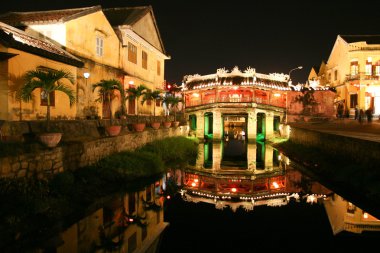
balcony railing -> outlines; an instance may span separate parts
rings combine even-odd
[[[243,97],[239,98],[225,97],[220,97],[218,100],[214,98],[206,99],[199,99],[188,101],[186,101],[186,107],[192,107],[211,104],[218,103],[230,103],[234,104],[243,103],[254,103],[268,105],[285,108],[286,106],[286,101],[282,99],[276,98],[270,98],[272,99],[257,97]]]
[[[353,75],[346,75],[346,81],[363,80],[379,80],[380,73],[375,73],[369,74],[364,72],[360,72],[360,73]]]

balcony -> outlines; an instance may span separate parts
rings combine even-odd
[[[346,77],[345,81],[349,81],[364,80],[379,80],[380,73],[373,73],[370,75],[369,75],[364,72],[361,72],[355,75],[346,75]]]
[[[229,103],[234,104],[235,107],[239,103],[243,104],[248,103],[255,103],[259,104],[268,105],[285,108],[286,106],[286,100],[281,98],[273,97],[269,98],[257,97],[232,97],[224,96],[226,97],[221,97],[217,99],[213,98],[205,99],[197,99],[187,100],[186,102],[186,106],[187,108],[205,105],[209,105],[217,103]]]

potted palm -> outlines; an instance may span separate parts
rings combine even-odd
[[[142,103],[142,104],[146,101],[153,101],[154,105],[153,112],[153,121],[151,118],[151,127],[156,130],[159,129],[160,125],[160,121],[156,121],[156,102],[161,100],[162,99],[160,94],[162,93],[158,90],[153,91],[149,89],[147,89],[143,96]]]
[[[135,110],[137,118],[137,122],[133,124],[134,129],[138,132],[142,132],[145,128],[145,122],[143,122],[143,123],[139,121],[139,111],[138,113],[139,105],[139,98],[144,95],[146,90],[147,90],[147,87],[143,85],[139,85],[137,88],[133,87],[126,89],[126,93],[129,95],[126,98],[130,100],[132,99],[136,99],[136,110]]]
[[[183,101],[180,97],[172,96],[167,96],[165,102],[169,111],[173,111],[174,115],[174,122],[173,120],[172,124],[174,127],[178,127],[179,125],[179,121],[176,120],[176,112],[178,111],[178,107],[179,103]]]
[[[113,121],[112,102],[112,100],[116,98],[114,91],[121,91],[119,90],[123,88],[121,84],[118,80],[114,79],[109,79],[111,80],[101,80],[101,81],[97,83],[92,85],[93,89],[93,93],[97,88],[98,95],[98,99],[96,101],[101,103],[108,102],[109,109],[110,113],[110,126],[106,127],[106,129],[107,133],[111,136],[116,136],[120,133],[121,129],[121,125],[115,125]]]
[[[21,88],[19,92],[19,96],[21,100],[25,102],[29,102],[33,97],[33,91],[37,89],[41,89],[41,95],[47,100],[46,107],[47,111],[46,116],[46,133],[40,133],[39,136],[40,141],[48,147],[53,147],[57,146],[61,139],[63,133],[57,132],[51,132],[50,119],[51,94],[56,91],[60,91],[68,96],[70,105],[71,107],[75,102],[75,94],[73,90],[68,86],[63,83],[66,78],[71,84],[74,84],[74,77],[72,73],[64,70],[44,69],[38,69],[32,70],[26,72],[24,77],[26,82]]]

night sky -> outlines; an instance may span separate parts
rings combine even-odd
[[[303,69],[292,72],[293,83],[305,82],[313,65],[318,67],[323,60],[327,61],[338,34],[380,34],[380,17],[374,1],[360,1],[337,3],[333,1],[282,1],[278,4],[271,1],[252,1],[232,0],[228,1],[170,0],[135,1],[121,0],[98,1],[62,0],[13,0],[2,3],[0,8],[1,12],[58,9],[91,6],[100,4],[104,7],[112,7],[152,5],[166,52],[172,58],[166,62],[165,79],[170,82],[180,84],[184,75],[197,74],[202,75],[216,73],[216,69],[224,67],[230,71],[235,65],[244,71],[248,66],[255,68],[257,72],[266,74],[275,72],[288,74],[291,69],[301,65]]]

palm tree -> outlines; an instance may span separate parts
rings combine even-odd
[[[19,96],[21,100],[25,102],[29,102],[33,97],[33,91],[39,88],[43,91],[41,92],[47,99],[47,104],[46,129],[48,133],[50,130],[50,109],[51,103],[50,98],[50,94],[55,91],[60,91],[66,94],[69,98],[70,106],[74,104],[76,100],[74,91],[68,86],[63,83],[63,80],[66,79],[72,84],[74,84],[74,77],[72,73],[64,70],[42,69],[37,69],[25,72],[25,80],[26,82],[21,88]]]
[[[121,96],[123,91],[120,90],[123,90],[121,83],[117,80],[115,79],[112,79],[108,80],[101,80],[101,81],[97,83],[92,85],[93,89],[93,93],[97,88],[98,90],[98,98],[99,99],[95,100],[102,103],[106,101],[110,102],[108,103],[110,114],[110,124],[113,125],[113,121],[112,104],[111,105],[112,100],[116,97],[114,93],[116,90],[121,92]],[[121,101],[122,105],[124,103],[122,97]]]
[[[169,96],[165,97],[164,103],[166,103],[167,107],[170,111],[173,110],[174,112],[174,121],[176,121],[176,113],[178,109],[178,104],[183,101],[182,98],[174,96]]]
[[[146,86],[141,84],[137,88],[133,87],[126,89],[126,91],[129,95],[128,94],[127,99],[136,99],[136,110],[137,120],[139,121],[138,105],[138,101],[140,97],[144,95],[147,88]],[[143,102],[142,103],[143,105]]]
[[[143,105],[145,101],[149,100],[153,101],[154,105],[154,114],[153,112],[154,118],[156,115],[156,101],[158,101],[162,99],[161,94],[160,96],[161,92],[158,90],[152,91],[151,89],[147,89],[143,96],[142,103]]]

